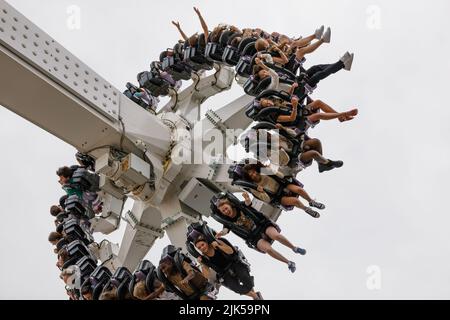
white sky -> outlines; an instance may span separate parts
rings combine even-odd
[[[295,36],[310,34],[322,23],[333,28],[332,44],[324,46],[308,59],[307,66],[336,61],[347,49],[356,53],[354,68],[350,74],[343,71],[322,82],[314,95],[339,109],[357,106],[361,114],[353,123],[323,123],[311,133],[323,141],[326,155],[346,161],[343,168],[320,176],[315,167],[299,176],[309,192],[328,207],[318,222],[297,211],[283,214],[279,222],[285,236],[308,249],[308,256],[295,258],[299,269],[292,275],[284,265],[247,248],[242,241],[232,236],[230,240],[241,247],[251,263],[257,289],[268,299],[450,299],[450,218],[445,201],[448,192],[450,144],[450,107],[445,96],[450,68],[449,19],[450,4],[447,0],[423,1],[369,1],[363,0],[321,1],[183,1],[159,2],[139,0],[120,1],[54,0],[8,0],[12,5],[120,90],[164,50],[179,38],[170,20],[179,20],[188,34],[201,29],[191,6],[200,7],[209,25],[225,22],[244,27],[261,27],[268,31],[277,31]],[[59,166],[73,163],[75,150],[61,141],[4,108],[0,108],[0,165],[2,212],[0,227],[0,299],[65,299],[64,285],[58,277],[59,273],[47,236],[53,227],[48,208],[63,194],[54,172]],[[74,4],[81,8],[81,30],[68,30],[66,8]],[[366,285],[368,267],[375,265],[381,269],[381,290],[369,290]],[[236,85],[233,90],[206,102],[207,108],[222,105],[243,92]],[[372,4],[380,10],[379,29],[374,29],[367,10]],[[157,241],[149,256],[155,263],[168,239]],[[220,298],[240,298],[224,288]],[[120,243],[122,228],[110,238]],[[276,249],[292,257],[292,253],[277,244]]]

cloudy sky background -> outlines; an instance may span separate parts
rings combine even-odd
[[[284,265],[247,248],[241,240],[231,236],[231,240],[242,248],[251,263],[257,289],[268,299],[450,299],[450,218],[446,201],[448,194],[450,143],[450,108],[447,101],[450,47],[448,34],[450,4],[447,0],[381,1],[352,0],[336,1],[181,1],[159,2],[139,0],[120,1],[54,0],[8,0],[12,5],[74,54],[121,90],[164,49],[173,45],[179,37],[170,20],[179,20],[188,34],[201,29],[191,6],[199,6],[210,26],[223,22],[243,27],[260,27],[268,31],[277,31],[295,36],[311,34],[321,23],[333,28],[332,42],[308,57],[307,66],[335,61],[348,49],[356,54],[352,73],[343,71],[321,83],[314,95],[341,110],[355,106],[360,109],[360,116],[354,122],[342,124],[335,122],[323,123],[311,133],[323,141],[326,155],[346,161],[343,168],[320,176],[315,166],[299,176],[308,191],[328,207],[318,222],[298,211],[284,213],[279,221],[285,235],[294,242],[308,249],[308,256],[295,258],[299,269],[292,275]],[[0,299],[66,299],[64,285],[58,277],[56,258],[46,238],[54,226],[47,210],[63,193],[54,173],[58,166],[74,163],[75,149],[0,106],[0,191],[2,204],[0,230]],[[243,93],[237,84],[232,90],[206,102],[205,107],[215,109]],[[81,30],[70,30],[67,26],[67,7],[75,5],[81,9]],[[370,270],[379,270],[381,287],[372,291],[367,285]],[[157,242],[148,256],[154,263],[158,260],[161,250],[169,241],[165,238]],[[219,298],[240,298],[225,288]],[[120,243],[123,227],[108,239]],[[292,252],[276,244],[277,249],[292,257]]]

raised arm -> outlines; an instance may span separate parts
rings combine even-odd
[[[217,238],[215,239],[217,239],[228,234],[230,231],[230,230],[224,227],[221,231],[217,233],[215,237]]]
[[[274,48],[273,46],[274,50],[275,51],[279,53],[280,57],[273,57],[273,61],[278,64],[283,65],[283,66],[289,62],[289,60],[285,54],[279,47],[275,46]]]
[[[172,21],[172,23],[178,30],[184,40],[184,41],[188,41],[189,38],[187,36],[183,31],[181,28],[181,27],[179,22]]]
[[[243,194],[242,194],[244,199],[245,205],[249,207],[250,206],[252,206],[252,202],[248,193],[247,192],[243,192]]]
[[[225,253],[225,254],[230,255],[234,253],[234,252],[233,248],[228,245],[224,242],[220,240],[218,240],[213,242],[212,243],[212,247],[213,245],[214,249],[218,249]]]
[[[199,20],[200,20],[204,35],[205,35],[205,43],[208,43],[209,30],[207,25],[204,19],[201,14],[200,10],[198,8],[194,7],[194,10],[198,16]]]

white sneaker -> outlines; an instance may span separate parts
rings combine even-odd
[[[348,71],[350,71],[353,63],[354,58],[354,54],[352,54],[354,53],[350,54],[348,58],[344,61],[343,61],[344,63],[344,67],[345,65],[344,69]]]
[[[323,25],[315,31],[315,38],[317,39],[321,39],[322,36],[324,32],[324,27]]]
[[[324,34],[323,33],[322,39],[324,43],[330,43],[331,41],[331,28],[327,28],[327,29]]]

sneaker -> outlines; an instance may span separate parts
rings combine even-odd
[[[319,163],[319,172],[321,173],[326,171],[330,171],[336,168],[338,168],[342,167],[344,163],[341,161],[337,161],[327,160],[329,161],[325,164]]]
[[[330,159],[331,164],[333,168],[340,168],[344,165],[343,161],[337,160],[339,161],[331,161]]]
[[[323,33],[322,39],[324,43],[330,43],[331,41],[331,28],[327,28],[327,29],[324,34]]]
[[[343,60],[344,64],[345,67],[344,68],[345,70],[350,71],[353,63],[354,58],[354,54],[353,53],[344,61]]]
[[[307,207],[306,209],[305,207],[305,212],[311,216],[315,218],[319,218],[320,216],[320,214],[316,211],[311,208]]]
[[[298,247],[296,247],[292,250],[296,253],[302,255],[306,255],[306,250],[302,248]]]
[[[312,200],[309,204],[310,207],[313,207],[321,210],[325,209],[325,205],[314,200]]]
[[[325,29],[323,25],[315,31],[315,38],[317,39],[321,39],[322,36],[324,32],[324,28]]]
[[[295,262],[289,261],[288,263],[288,267],[291,272],[294,273],[296,270],[296,266]]]

